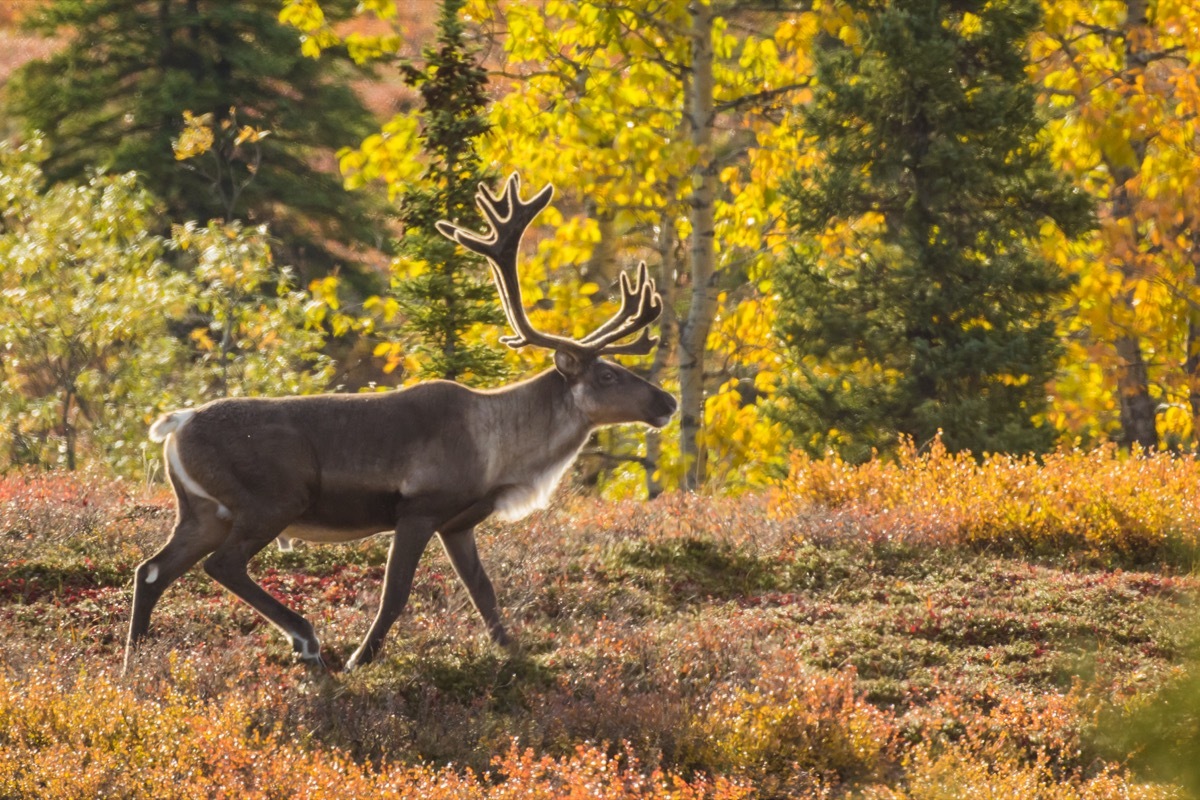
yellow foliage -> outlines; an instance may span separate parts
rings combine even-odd
[[[327,20],[318,0],[286,0],[277,18],[284,24],[289,25],[301,31],[301,51],[306,57],[318,58],[323,50],[337,45],[341,40]]]
[[[784,427],[766,414],[764,400],[748,404],[743,401],[739,379],[730,379],[715,394],[705,399],[704,424],[700,435],[702,443],[709,453],[709,481],[723,491],[734,493],[770,485],[786,466],[789,438]]]
[[[357,64],[364,64],[398,52],[402,43],[401,38],[396,34],[382,35],[370,35],[354,32],[347,35],[344,41],[349,55]]]
[[[925,743],[915,746],[904,761],[904,782],[901,788],[879,786],[869,787],[863,796],[871,800],[955,800],[968,797],[980,800],[1009,800],[1013,798],[1038,798],[1042,800],[1107,800],[1112,797],[1133,800],[1183,800],[1185,794],[1176,787],[1132,782],[1109,768],[1092,777],[1066,781],[1044,753],[1031,764],[1010,754],[997,753],[993,750],[958,744],[940,747]]]
[[[204,154],[212,148],[214,141],[214,134],[211,126],[213,114],[209,113],[197,117],[190,110],[185,110],[183,114],[184,128],[179,137],[173,143],[173,149],[176,160],[186,160]]]
[[[793,796],[811,787],[811,774],[835,775],[844,780],[865,781],[881,773],[892,744],[893,731],[885,714],[872,707],[855,691],[853,670],[827,675],[796,671],[764,675],[748,688],[727,687],[716,692],[706,707],[692,720],[693,727],[684,738],[684,758],[710,770],[748,780],[765,796]]]
[[[338,152],[339,165],[344,177],[344,182],[347,189],[359,188],[374,180],[382,180],[388,188],[389,198],[393,199],[411,182],[421,175],[423,168],[419,155],[420,149],[420,124],[416,116],[411,114],[398,114],[386,123],[379,133],[368,136],[358,148],[344,148]]]
[[[321,51],[337,46],[341,39],[325,17],[325,13],[320,6],[320,0],[284,0],[278,19],[285,25],[291,25],[300,32],[300,52],[311,59],[319,58]]]
[[[1144,27],[1129,17],[1126,3],[1118,1],[1045,0],[1043,30],[1031,40],[1032,69],[1044,90],[1043,102],[1054,111],[1047,132],[1051,154],[1098,202],[1099,232],[1080,242],[1067,242],[1046,231],[1043,250],[1077,280],[1071,296],[1065,333],[1070,350],[1063,362],[1063,377],[1055,388],[1054,418],[1074,434],[1096,439],[1114,430],[1113,400],[1124,361],[1114,345],[1119,340],[1135,340],[1149,366],[1147,391],[1166,412],[1156,420],[1162,442],[1188,441],[1193,435],[1191,423],[1176,408],[1186,403],[1191,381],[1184,368],[1197,294],[1194,223],[1200,208],[1200,150],[1195,128],[1200,106],[1193,65],[1200,56],[1200,6],[1176,1],[1156,6]]]
[[[789,477],[772,495],[773,515],[786,518],[819,508],[849,514],[867,535],[889,538],[989,544],[1054,551],[1069,545],[1097,553],[1152,554],[1200,548],[1200,497],[1193,488],[1200,482],[1200,459],[1160,452],[1123,454],[1110,444],[1090,450],[1062,449],[1039,460],[1026,456],[992,454],[978,460],[968,452],[949,454],[939,437],[921,450],[909,439],[903,440],[894,462],[877,458],[860,465],[849,464],[832,454],[818,461],[800,453],[792,453]]]
[[[980,17],[969,12],[964,12],[959,23],[959,30],[965,39],[972,39],[979,35],[982,30],[982,21]]]
[[[586,787],[587,797],[600,799],[735,800],[749,796],[749,790],[725,779],[688,781],[658,769],[644,770],[634,757],[614,758],[595,746],[580,745],[563,758],[540,757],[514,745],[492,762],[494,773],[481,777],[469,770],[406,765],[397,762],[366,766],[335,750],[309,749],[298,736],[256,724],[255,719],[271,718],[281,701],[266,687],[257,692],[227,694],[218,701],[204,698],[198,689],[195,665],[173,661],[171,681],[141,697],[134,687],[103,672],[68,674],[53,665],[34,669],[19,678],[10,672],[0,673],[0,796],[34,798],[151,797],[166,800],[208,797],[286,798],[377,797],[440,800],[566,797],[561,787]]]

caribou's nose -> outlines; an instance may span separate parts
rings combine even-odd
[[[655,415],[656,423],[656,427],[663,427],[675,413],[678,407],[678,403],[675,397],[665,391],[661,391],[658,397],[657,410],[659,413]]]

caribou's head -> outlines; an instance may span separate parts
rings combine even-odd
[[[656,427],[664,426],[678,407],[674,397],[623,367],[601,356],[622,354],[645,355],[659,342],[649,334],[648,326],[662,313],[662,302],[644,262],[639,265],[635,282],[624,272],[620,278],[622,305],[613,317],[581,340],[539,332],[531,325],[522,302],[517,271],[517,257],[522,236],[538,213],[550,202],[554,186],[548,185],[527,201],[519,198],[520,178],[514,173],[497,196],[481,184],[476,201],[491,230],[481,237],[444,220],[437,223],[439,232],[470,250],[488,258],[507,318],[515,334],[500,339],[512,349],[529,345],[553,349],[555,367],[567,383],[576,406],[594,426],[638,421]],[[637,338],[622,344],[618,343],[637,333]]]

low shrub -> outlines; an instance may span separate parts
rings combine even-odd
[[[888,762],[896,728],[891,717],[867,703],[855,686],[853,671],[828,674],[792,669],[762,675],[747,688],[730,685],[719,688],[693,718],[683,748],[685,760],[694,765],[745,779],[766,797],[783,797],[814,792],[846,782],[862,784],[881,777]]]
[[[936,746],[923,743],[911,749],[906,756],[901,779],[893,786],[868,786],[862,796],[867,800],[1009,800],[1015,798],[1035,798],[1041,800],[1185,800],[1188,796],[1175,786],[1133,783],[1112,768],[1102,768],[1098,774],[1089,776],[1077,771],[1065,774],[1054,769],[1041,757],[1030,762],[1010,756],[981,752],[968,745]]]
[[[514,743],[484,772],[386,762],[373,766],[357,763],[336,749],[311,750],[302,744],[302,732],[253,725],[263,705],[274,708],[288,701],[276,692],[230,693],[218,703],[189,691],[197,664],[178,661],[170,682],[136,690],[104,673],[70,673],[50,664],[19,677],[0,673],[0,796],[22,798],[281,798],[369,797],[438,800],[498,800],[536,798],[604,800],[735,800],[749,796],[749,789],[725,778],[687,780],[658,768],[646,768],[630,753],[611,755],[605,748],[580,743],[564,758],[540,757]]]
[[[152,634],[127,678],[119,677],[134,565],[163,542],[173,521],[169,494],[56,474],[0,477],[0,797],[346,796],[383,797],[721,797],[794,798],[1014,796],[1166,798],[1193,787],[1193,771],[1176,768],[1192,751],[1168,746],[1194,726],[1195,704],[1188,704],[1191,612],[1200,581],[1178,569],[1110,568],[1103,560],[1138,560],[1163,549],[1147,531],[1164,530],[1186,505],[1173,460],[1129,466],[1122,457],[1067,454],[1041,467],[1078,493],[1103,470],[1129,470],[1141,488],[1075,507],[1080,521],[1073,540],[1049,523],[1007,544],[982,533],[1002,523],[971,509],[967,491],[937,490],[954,481],[996,493],[1031,477],[1032,461],[1003,469],[944,454],[911,454],[907,469],[817,463],[770,519],[767,498],[668,495],[646,504],[570,497],[518,524],[481,525],[478,541],[520,652],[495,650],[439,548],[430,548],[417,573],[410,602],[379,659],[359,670],[318,680],[304,673],[274,628],[196,569],[172,586],[156,610]],[[386,538],[358,544],[269,549],[250,568],[266,587],[313,621],[332,665],[344,664],[376,613]],[[1174,512],[1134,519],[1138,496],[1175,498]],[[1094,722],[1101,706],[1138,712],[1111,734]],[[1025,553],[1052,540],[1073,550],[1067,558],[1032,560]],[[1119,502],[1127,513],[1106,538],[1088,534],[1089,519],[1102,530]]]
[[[919,450],[910,439],[903,443],[895,460],[877,459],[854,465],[833,455],[819,460],[795,453],[786,482],[774,492],[773,513],[777,519],[831,512],[871,539],[948,545],[980,545],[1012,552],[1053,555],[1068,549],[1103,562],[1149,563],[1163,560],[1191,568],[1196,557],[1200,533],[1200,463],[1195,456],[1156,452],[1123,453],[1110,445],[1090,450],[1062,449],[1041,458],[993,453],[978,459],[968,452],[949,453],[939,438]]]

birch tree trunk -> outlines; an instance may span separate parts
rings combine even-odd
[[[1120,363],[1117,369],[1117,389],[1121,430],[1120,443],[1123,448],[1136,444],[1149,449],[1157,447],[1156,405],[1150,394],[1149,375],[1140,339],[1135,331],[1116,339],[1115,347]],[[1129,183],[1138,175],[1138,169],[1145,155],[1145,142],[1131,141],[1137,166],[1109,165],[1114,182],[1111,207],[1114,220],[1127,220],[1133,238],[1132,249],[1136,253],[1140,249],[1134,199],[1130,196]],[[1146,63],[1141,37],[1137,35],[1137,29],[1148,25],[1146,0],[1130,0],[1124,25],[1128,50],[1126,56],[1127,68],[1135,64],[1139,70]],[[1135,277],[1136,264],[1121,264],[1122,274],[1127,281]],[[1127,292],[1122,301],[1132,305],[1133,297]]]
[[[679,366],[681,397],[681,452],[686,469],[684,487],[693,491],[703,485],[706,475],[706,453],[699,440],[703,431],[705,394],[704,375],[705,347],[718,301],[715,283],[714,206],[717,189],[715,157],[713,145],[714,104],[713,55],[712,38],[713,18],[711,6],[704,0],[695,0],[689,7],[692,64],[688,100],[689,134],[697,155],[690,198],[691,244],[691,301],[686,319],[681,326],[679,344]]]
[[[677,267],[675,225],[669,203],[662,214],[656,245],[660,259],[660,272],[656,282],[663,302],[663,312],[660,318],[660,342],[655,352],[648,379],[657,384],[674,355],[678,338],[679,325],[675,310],[676,278]],[[661,461],[662,443],[662,433],[656,430],[646,430],[646,485],[648,497],[652,500],[663,492],[664,486],[654,475]],[[674,197],[676,186],[672,182],[666,196]]]

